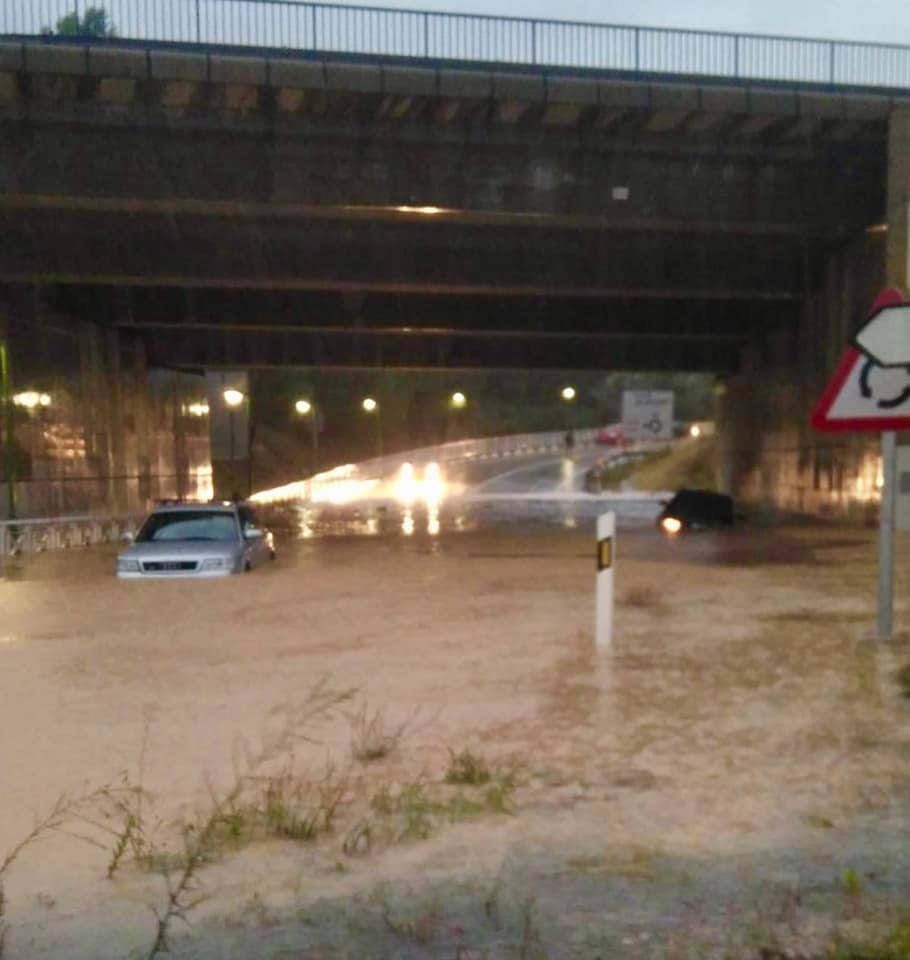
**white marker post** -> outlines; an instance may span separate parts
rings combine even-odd
[[[614,596],[615,540],[615,513],[609,512],[597,518],[597,564],[595,642],[598,649],[608,649],[612,643]]]
[[[896,435],[894,431],[884,431],[882,436],[883,485],[881,491],[880,524],[880,546],[878,622],[878,639],[887,640],[892,639],[893,621],[893,583],[896,477]]]

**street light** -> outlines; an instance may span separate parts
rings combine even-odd
[[[303,416],[310,417],[310,426],[312,442],[313,459],[312,470],[315,475],[318,469],[318,432],[319,428],[318,417],[313,403],[307,399],[301,398],[294,403],[294,409],[298,415]]]
[[[561,394],[562,399],[568,403],[570,403],[576,399],[576,389],[572,386],[567,386],[562,389]]]
[[[368,413],[374,413],[378,408],[378,404],[376,400],[371,397],[366,397],[362,402],[362,406],[364,410]]]
[[[246,398],[244,393],[234,388],[228,388],[223,391],[223,398],[226,404],[230,408],[235,409],[241,405]]]
[[[30,390],[22,392],[13,395],[12,400],[13,404],[24,408],[31,411],[39,407],[47,407],[51,405],[51,398],[49,394]]]
[[[456,391],[451,395],[450,402],[452,407],[456,409],[461,409],[465,407],[467,402],[466,396],[461,391]]]

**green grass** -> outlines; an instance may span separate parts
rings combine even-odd
[[[632,459],[616,465],[607,467],[601,471],[600,478],[601,488],[607,490],[619,489],[625,481],[636,476],[638,472],[648,465],[661,461],[669,455],[667,451],[654,452],[641,457]]]
[[[910,662],[901,667],[896,674],[896,679],[901,689],[901,692],[904,697],[910,699]]]
[[[862,941],[855,941],[847,939],[838,942],[819,960],[910,960],[910,921],[902,921],[896,925],[890,933],[876,940]]]
[[[492,774],[485,761],[468,750],[464,750],[456,754],[450,750],[450,763],[445,775],[445,782],[449,784],[470,785],[474,786],[486,784],[492,779]]]

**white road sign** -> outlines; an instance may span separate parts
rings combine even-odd
[[[886,367],[910,365],[910,303],[884,307],[870,319],[855,337],[855,342],[858,347],[878,364]]]
[[[674,391],[642,390],[626,390],[622,396],[622,422],[624,434],[631,439],[640,440],[669,440],[673,437]]]

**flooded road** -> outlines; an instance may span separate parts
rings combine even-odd
[[[429,491],[422,480],[428,465],[411,466],[372,478],[365,490],[363,479],[351,489],[352,475],[340,475],[335,484],[324,482],[317,496],[263,506],[270,525],[287,537],[309,540],[324,537],[443,537],[471,532],[508,530],[517,533],[556,529],[594,530],[597,516],[611,509],[617,513],[618,526],[632,528],[652,524],[660,508],[661,494],[590,494],[585,491],[585,475],[593,464],[610,456],[597,448],[568,457],[549,454],[429,466],[433,477]]]
[[[111,551],[44,554],[0,586],[0,860],[59,798],[141,780],[146,843],[180,850],[180,829],[226,792],[277,722],[293,713],[319,680],[353,695],[249,781],[292,784],[291,804],[338,789],[330,830],[244,833],[254,800],[234,803],[231,833],[201,871],[192,927],[174,928],[173,956],[190,958],[543,958],[822,957],[835,936],[883,930],[904,910],[910,885],[910,710],[896,675],[910,655],[905,634],[889,645],[873,640],[877,540],[871,531],[819,525],[727,531],[666,540],[638,502],[620,500],[614,647],[593,649],[594,516],[606,503],[577,493],[564,500],[441,500],[433,533],[428,503],[321,504],[307,536],[296,504],[271,568],[219,582],[118,583],[111,577]],[[5,874],[8,956],[81,960],[146,956],[166,890],[161,873],[126,855],[122,868],[107,878],[116,837],[91,824],[108,823],[94,810],[29,846]],[[910,627],[910,540],[898,537],[897,628]],[[551,493],[562,477],[559,459],[511,475],[513,483]],[[453,759],[467,755],[488,780],[452,784]],[[493,494],[508,492],[507,464],[476,480]],[[360,749],[377,728],[388,734],[384,750]]]

